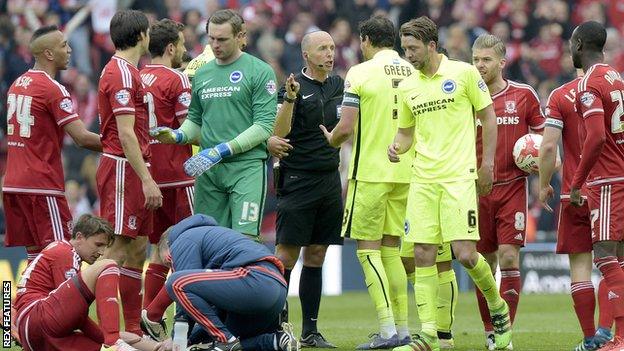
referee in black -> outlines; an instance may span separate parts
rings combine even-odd
[[[341,182],[339,171],[339,150],[330,146],[319,128],[321,124],[332,128],[339,122],[344,80],[336,75],[330,75],[333,69],[335,44],[328,32],[318,31],[307,34],[302,40],[302,53],[305,66],[299,74],[289,76],[285,85],[278,94],[278,112],[275,123],[274,136],[269,139],[268,146],[270,153],[280,159],[278,168],[274,170],[277,194],[276,255],[283,263],[286,269],[285,277],[287,281],[303,247],[303,267],[300,278],[299,289],[303,321],[301,341],[302,347],[333,348],[337,347],[330,343],[318,332],[317,321],[322,290],[322,267],[328,245],[342,245],[343,241],[340,235],[343,206]]]

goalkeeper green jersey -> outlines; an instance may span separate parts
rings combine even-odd
[[[210,148],[220,143],[230,141],[254,124],[272,134],[277,108],[277,92],[275,75],[271,67],[260,59],[243,52],[236,61],[226,65],[219,65],[216,60],[210,61],[197,70],[193,81],[191,102],[187,118],[201,127],[200,145],[202,149]],[[245,160],[266,159],[268,155],[265,141],[248,151],[225,158],[222,162]]]

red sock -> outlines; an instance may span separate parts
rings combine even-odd
[[[109,346],[114,344],[120,338],[119,333],[120,326],[118,294],[120,279],[120,269],[114,264],[110,264],[101,272],[97,280],[95,289],[96,309],[101,329],[104,335],[104,343]]]
[[[493,332],[494,329],[491,321],[490,312],[488,307],[487,302],[481,291],[477,288],[475,288],[476,295],[478,303],[479,310],[484,327],[485,332]]]
[[[145,276],[144,288],[143,303],[143,308],[147,308],[158,293],[164,285],[167,275],[169,271],[169,267],[164,265],[154,263],[150,263],[146,271]]]
[[[585,337],[592,337],[595,333],[594,312],[595,314],[595,294],[593,285],[591,281],[582,281],[580,282],[575,282],[571,283],[571,294],[574,304],[574,308],[580,325]]]
[[[171,304],[173,301],[169,296],[165,287],[163,286],[156,296],[152,301],[150,305],[146,307],[148,319],[155,322],[161,320],[166,310]]]
[[[125,324],[125,331],[142,336],[143,334],[140,327],[140,318],[142,298],[141,297],[142,270],[137,268],[123,267],[120,270],[120,285],[119,289],[123,307],[123,313]]]
[[[615,323],[615,336],[624,337],[624,272],[621,268],[616,258],[612,256],[602,258],[595,259],[594,262],[603,275],[608,291],[607,298],[610,303]]]
[[[604,279],[601,279],[599,283],[597,298],[598,296],[599,316],[599,322],[598,326],[610,330],[613,324],[613,317],[610,304],[608,298],[608,294],[609,290]]]
[[[507,303],[509,307],[510,319],[512,324],[513,324],[519,301],[521,287],[520,272],[518,268],[513,268],[509,269],[501,269],[501,279],[500,292],[501,296]]]

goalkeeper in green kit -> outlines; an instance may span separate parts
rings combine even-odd
[[[184,165],[186,173],[196,178],[194,205],[195,212],[210,215],[220,224],[256,238],[259,234],[266,191],[266,161],[268,157],[265,141],[272,135],[277,106],[275,75],[271,67],[261,60],[241,51],[239,44],[243,35],[243,18],[232,10],[218,10],[210,17],[208,28],[209,44],[216,58],[198,69],[193,80],[191,101],[187,118],[178,130],[165,127],[151,129],[150,134],[162,143],[186,144],[199,142],[202,151],[187,160]]]

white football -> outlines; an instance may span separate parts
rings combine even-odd
[[[516,165],[525,172],[529,173],[538,171],[539,150],[542,140],[542,135],[536,134],[526,134],[518,139],[515,144],[513,150],[513,157]]]

